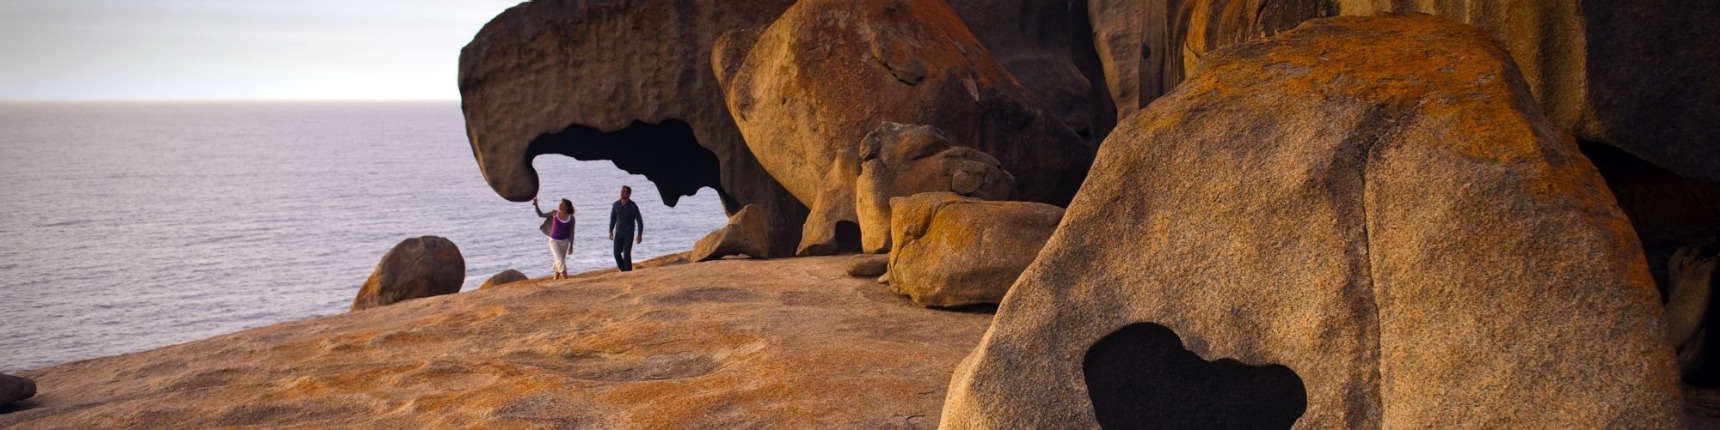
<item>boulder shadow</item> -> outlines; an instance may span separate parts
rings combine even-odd
[[[1304,383],[1295,372],[1283,365],[1251,366],[1229,358],[1207,362],[1184,347],[1179,336],[1167,327],[1150,323],[1136,323],[1121,328],[1099,340],[1086,352],[1083,363],[1084,378],[1097,421],[1103,429],[1263,429],[1290,428],[1306,410],[1307,398]]]

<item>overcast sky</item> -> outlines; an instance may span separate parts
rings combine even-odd
[[[519,0],[0,0],[0,100],[458,100],[456,81],[459,50],[492,17]]]

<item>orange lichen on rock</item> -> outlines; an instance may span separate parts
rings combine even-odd
[[[89,428],[119,425],[141,428],[197,428],[256,425],[305,428],[832,428],[935,428],[947,375],[988,324],[990,315],[925,310],[892,295],[872,281],[843,276],[844,257],[716,261],[620,273],[607,272],[410,301],[377,309],[285,323],[150,351],[71,363],[25,372],[43,387],[30,408],[0,416],[0,428]]]

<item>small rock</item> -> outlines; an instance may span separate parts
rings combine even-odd
[[[456,293],[460,290],[465,274],[464,260],[457,246],[445,238],[434,236],[423,236],[405,240],[391,249],[383,258],[359,292],[350,310],[360,310],[374,308],[412,299]]]
[[[858,254],[850,258],[846,270],[847,274],[853,277],[877,277],[887,272],[889,260],[889,254]]]
[[[890,255],[888,267],[889,284],[893,292],[907,296],[918,305],[930,307],[948,307],[999,303],[1020,275],[1034,259],[1056,229],[1064,209],[1043,203],[986,201],[945,192],[938,192],[891,199],[891,228],[895,249]]]
[[[755,258],[767,258],[770,247],[768,218],[754,205],[747,205],[729,218],[727,225],[710,233],[696,243],[689,257],[694,261],[704,261],[715,260],[730,255],[745,255]]]
[[[515,269],[507,269],[489,278],[479,289],[486,289],[516,282],[524,281],[529,279],[525,274]]]
[[[0,405],[7,405],[31,398],[36,394],[36,386],[33,380],[23,377],[6,374],[0,374]]]

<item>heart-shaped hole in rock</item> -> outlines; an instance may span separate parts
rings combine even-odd
[[[1295,372],[1283,365],[1252,366],[1232,359],[1224,359],[1208,362],[1185,348],[1179,336],[1167,327],[1150,323],[1135,323],[1121,328],[1096,342],[1085,354],[1083,365],[1084,378],[1097,420],[1104,429],[1257,429],[1290,428],[1306,410],[1307,398],[1304,383]]]

